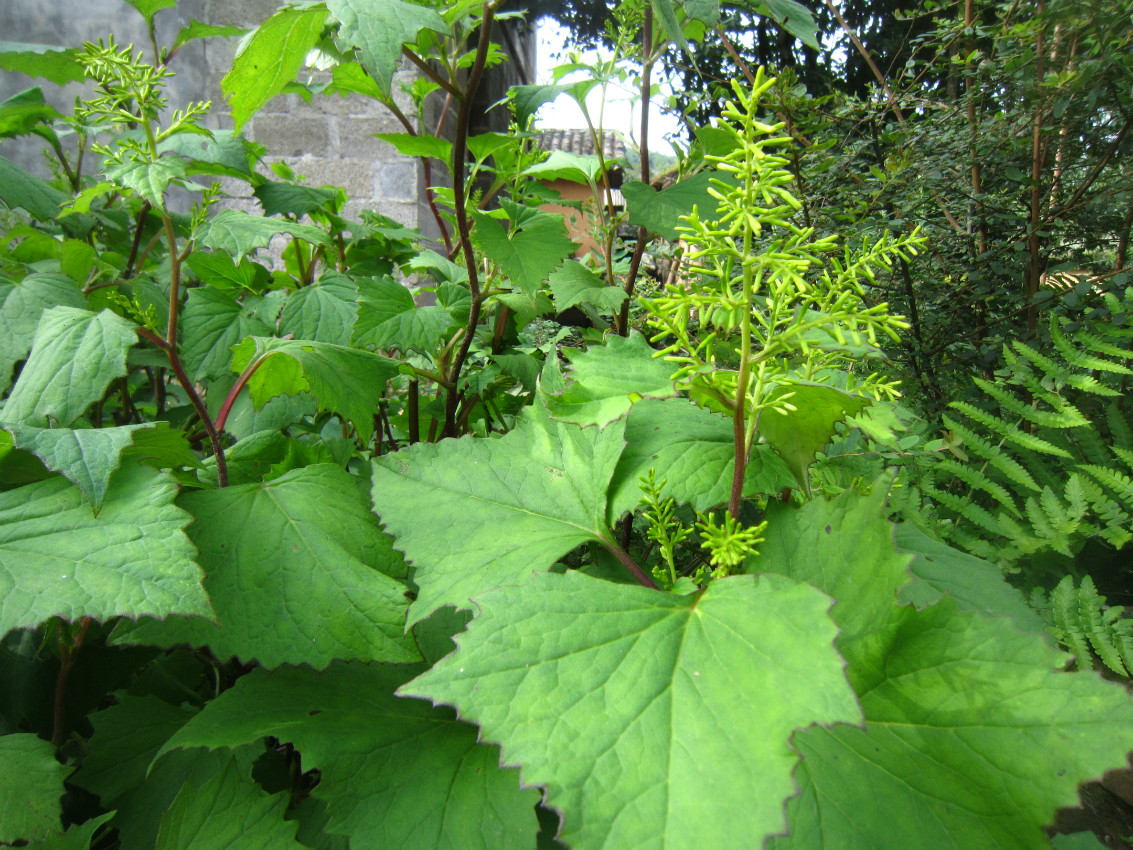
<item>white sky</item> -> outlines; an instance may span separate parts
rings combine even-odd
[[[601,117],[604,129],[620,131],[626,138],[636,141],[640,128],[641,113],[639,104],[634,104],[632,93],[624,89],[615,89],[612,84],[607,90],[607,102]],[[556,64],[567,61],[566,57],[556,60],[551,56],[564,51],[568,32],[552,20],[542,19],[538,22],[537,37],[538,41],[536,77],[539,84],[552,83],[551,70]],[[586,122],[578,105],[567,95],[561,95],[558,99],[541,107],[537,115],[537,126],[549,129],[586,128]],[[678,131],[679,121],[663,115],[655,102],[650,114],[649,143],[652,153],[672,154],[671,145],[663,139],[667,133]],[[601,104],[601,90],[596,86],[586,103],[593,120],[597,123]],[[582,56],[582,62],[593,62],[598,55],[596,51],[585,51]],[[585,72],[566,77],[562,83],[584,78]],[[663,91],[669,90],[662,79]]]

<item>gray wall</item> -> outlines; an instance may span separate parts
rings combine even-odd
[[[343,186],[351,200],[345,212],[354,218],[360,209],[372,209],[433,237],[437,230],[424,199],[424,172],[419,160],[402,157],[390,145],[373,137],[374,133],[401,132],[403,128],[383,107],[363,97],[316,97],[310,105],[297,95],[286,95],[273,100],[245,127],[245,135],[268,148],[270,159],[282,159],[313,184]],[[152,53],[141,16],[121,0],[0,0],[0,19],[4,41],[73,46],[113,34],[120,44],[134,43],[152,62]],[[237,39],[213,39],[191,42],[174,57],[169,66],[176,73],[167,90],[170,107],[179,107],[191,100],[213,100],[214,110],[206,123],[214,129],[232,127],[231,119],[224,111],[219,82],[230,66]],[[171,44],[180,28],[194,19],[213,24],[252,27],[267,18],[280,4],[275,0],[181,0],[175,8],[159,11],[155,18],[159,46]],[[19,74],[0,72],[0,100],[31,86],[40,86],[50,101],[67,114],[84,88],[76,83],[63,88]],[[38,138],[0,141],[0,154],[43,176],[49,173]],[[511,35],[527,55],[522,63],[502,66],[513,79],[518,66],[531,67],[534,53],[533,27],[530,33]],[[399,106],[411,119],[415,118],[410,100],[399,96]],[[236,197],[229,204],[254,209],[255,199]],[[502,91],[513,81],[497,79],[489,82],[493,92]],[[493,129],[506,129],[506,110],[494,110],[499,117]],[[406,68],[399,72],[400,78],[411,82],[416,71]],[[433,167],[434,182],[443,169]]]

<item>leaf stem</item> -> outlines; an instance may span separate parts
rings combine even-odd
[[[53,711],[53,727],[51,743],[57,749],[62,745],[65,727],[66,707],[66,693],[68,678],[93,620],[91,617],[83,617],[80,630],[70,645],[65,642],[62,635],[63,622],[59,627],[58,647],[60,656],[60,667],[56,680]]]
[[[650,578],[625,550],[612,539],[613,535],[601,537],[601,543],[641,585],[653,589],[659,589],[655,582]]]
[[[476,260],[472,244],[466,206],[465,189],[467,141],[473,100],[485,68],[491,41],[491,33],[494,17],[494,6],[485,2],[477,52],[465,89],[458,95],[460,103],[452,151],[452,170],[455,214],[459,237],[459,246],[464,258],[469,278],[469,288],[472,296],[469,316],[461,346],[451,365],[447,379],[454,387],[447,392],[443,435],[455,437],[458,394],[455,388],[474,337],[484,297],[480,289]]]

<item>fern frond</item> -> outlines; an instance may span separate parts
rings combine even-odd
[[[1002,536],[1002,530],[996,518],[985,509],[965,498],[939,489],[932,485],[925,484],[922,488],[924,493],[960,516],[994,536]]]
[[[1017,397],[1011,392],[998,384],[974,377],[973,382],[988,395],[1000,403],[1001,407],[1022,419],[1042,427],[1061,429],[1070,428],[1089,424],[1089,420],[1075,407],[1063,401],[1055,393],[1043,392],[1044,399],[1056,409],[1049,411],[1041,410]]]
[[[962,439],[965,446],[970,449],[971,453],[1002,473],[1009,480],[1023,487],[1037,492],[1041,490],[1031,474],[1011,456],[981,437],[966,426],[945,414],[942,418],[944,425]]]
[[[1098,483],[1107,488],[1115,494],[1123,506],[1133,509],[1133,479],[1126,475],[1116,470],[1093,464],[1082,464],[1079,468],[1093,477]]]
[[[1081,332],[1075,333],[1072,339],[1067,337],[1063,332],[1060,322],[1053,319],[1050,325],[1051,340],[1068,364],[1079,369],[1111,372],[1118,374],[1133,374],[1133,371],[1121,363],[1094,355],[1104,353],[1119,360],[1127,359],[1131,356],[1129,352],[1103,343],[1101,348],[1092,344],[1093,340],[1089,335]],[[1083,348],[1076,347],[1075,343],[1085,346]]]
[[[1002,436],[1008,441],[1029,450],[1066,458],[1071,457],[1068,453],[1045,440],[1025,432],[1000,417],[982,410],[966,402],[958,401],[950,403],[950,406]]]
[[[1103,615],[1106,599],[1098,594],[1093,581],[1089,576],[1084,576],[1078,591],[1079,612],[1084,631],[1091,645],[1102,662],[1113,671],[1121,675],[1128,675],[1119,647],[1120,637],[1113,629],[1112,624],[1107,622]]]
[[[1128,469],[1133,470],[1133,450],[1116,446],[1111,446],[1111,450],[1117,459],[1123,461]]]
[[[1012,494],[1001,485],[993,481],[977,468],[963,464],[952,458],[941,458],[939,463],[942,468],[950,472],[957,478],[973,490],[979,490],[985,492],[996,502],[1016,516],[1020,515]]]
[[[1115,446],[1127,449],[1133,449],[1133,429],[1117,403],[1110,403],[1106,409],[1106,421]]]
[[[1056,639],[1077,657],[1079,668],[1084,669],[1092,666],[1092,655],[1088,639],[1082,623],[1077,590],[1074,585],[1073,577],[1068,575],[1063,578],[1051,594],[1050,599],[1052,608],[1053,632]]]

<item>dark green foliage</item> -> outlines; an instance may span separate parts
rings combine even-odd
[[[163,91],[170,64],[150,65],[112,40],[65,53],[5,46],[0,63],[64,80],[79,68],[98,85],[65,117],[33,91],[0,104],[0,134],[44,138],[60,172],[47,182],[0,159],[0,602],[0,843],[49,848],[409,848],[1050,847],[1045,829],[1083,784],[1122,764],[1133,743],[1133,708],[1124,689],[1084,669],[1130,673],[1133,633],[1117,601],[1129,576],[1088,562],[1127,543],[1133,511],[1133,422],[1124,411],[1133,293],[1105,295],[1106,309],[1039,321],[1031,298],[1028,335],[1010,333],[1016,301],[1001,288],[976,298],[979,345],[1000,340],[973,382],[948,324],[973,304],[965,242],[986,238],[976,210],[1010,209],[1004,192],[971,199],[970,230],[945,240],[933,206],[957,183],[910,180],[970,143],[955,125],[929,133],[917,115],[889,124],[874,102],[806,100],[796,81],[753,72],[678,159],[675,184],[655,193],[644,149],[622,210],[607,202],[587,206],[596,250],[582,258],[540,180],[571,179],[609,202],[610,160],[534,150],[530,113],[554,94],[576,98],[633,72],[603,59],[583,81],[514,89],[515,132],[470,136],[484,72],[499,63],[500,5],[434,6],[402,0],[336,0],[283,7],[247,36],[224,83],[238,130],[210,132],[201,103],[170,110]],[[276,94],[360,93],[406,116],[398,69],[406,56],[425,74],[404,93],[419,111],[439,89],[455,107],[446,140],[410,131],[384,137],[425,164],[442,250],[373,210],[353,215],[341,188],[306,185],[238,132]],[[712,2],[655,0],[618,9],[617,55],[656,64],[667,54],[704,58],[720,11]],[[777,27],[781,59],[832,26],[789,0],[746,5],[763,56]],[[1042,80],[1041,92],[1112,95],[1093,51],[1123,32],[1103,15],[1078,10],[1066,26],[1106,25],[1078,44],[1081,78]],[[1001,33],[998,8],[970,26],[973,43],[1019,58],[1048,18],[1027,12]],[[1065,122],[1062,180],[1080,176],[1088,158],[1078,139],[1108,131],[1057,101],[1035,109]],[[933,42],[896,41],[897,17],[849,4],[849,23],[879,27],[867,43],[887,57],[922,56]],[[921,92],[964,102],[948,81],[975,60],[943,53],[921,77]],[[260,201],[263,215],[227,207],[219,177]],[[1080,672],[1053,645],[1002,565],[1031,596]],[[150,27],[172,0],[128,0]],[[900,404],[889,370],[907,368],[915,383]],[[945,386],[965,387],[933,436]],[[165,58],[187,39],[235,33],[192,23]],[[1020,152],[1010,139],[988,159],[989,174]],[[317,56],[323,82],[296,83],[295,72]],[[922,9],[912,32],[954,27]],[[562,327],[554,316],[578,308],[591,327]],[[173,188],[193,197],[190,215],[171,213]],[[934,376],[938,343],[950,348],[949,375]],[[844,177],[861,155],[877,158],[856,182]],[[1068,238],[1061,209],[1047,239]]]

